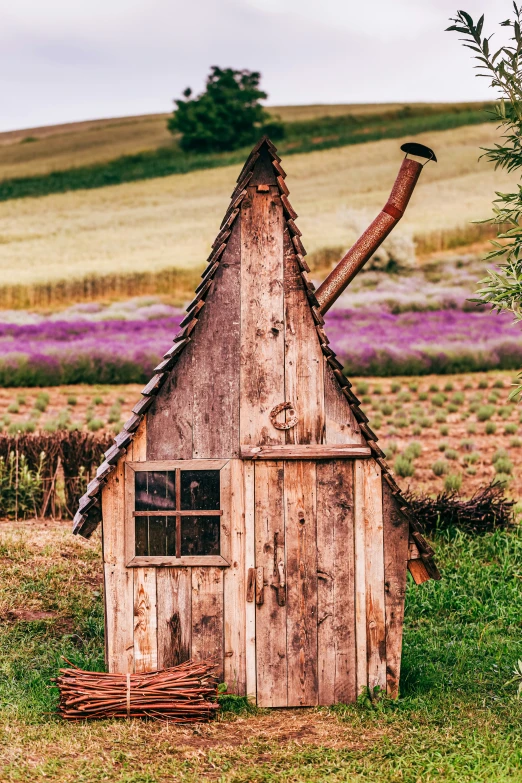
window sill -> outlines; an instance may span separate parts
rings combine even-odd
[[[229,567],[230,563],[224,558],[218,555],[211,555],[207,556],[183,556],[179,558],[168,556],[136,556],[127,563],[127,568],[151,567]]]

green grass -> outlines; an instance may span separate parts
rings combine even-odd
[[[100,671],[103,665],[103,627],[99,544],[77,541],[64,529],[45,529],[33,522],[22,537],[4,532],[0,535],[0,602],[3,621],[0,625],[0,779],[8,783],[51,780],[61,783],[161,783],[165,781],[239,783],[344,783],[351,780],[375,783],[411,783],[437,781],[448,783],[514,783],[522,781],[522,701],[515,699],[516,685],[506,685],[522,652],[520,608],[520,575],[522,571],[522,531],[501,532],[474,538],[458,533],[440,535],[435,542],[443,580],[416,587],[410,583],[407,592],[400,700],[370,708],[359,705],[300,711],[246,711],[236,704],[214,725],[182,728],[144,721],[64,724],[55,716],[56,690],[50,687],[64,656],[83,667]],[[18,611],[47,612],[49,618],[33,621],[15,618]]]
[[[277,144],[281,153],[287,155],[314,151],[429,132],[447,130],[488,121],[491,104],[454,104],[456,105],[403,107],[379,113],[327,116],[285,124],[285,137]],[[106,186],[241,163],[249,150],[243,149],[228,153],[189,154],[182,151],[174,140],[171,145],[119,157],[109,161],[32,176],[0,180],[0,201],[78,190],[98,188]]]

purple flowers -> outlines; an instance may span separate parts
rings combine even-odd
[[[181,316],[144,321],[47,321],[34,325],[0,324],[0,386],[43,386],[76,383],[118,383],[145,382],[152,376],[152,370],[169,347],[179,327]]]
[[[511,316],[494,314],[487,311],[464,311],[455,309],[394,314],[385,309],[334,310],[326,317],[326,329],[332,344],[340,359],[346,363],[346,370],[349,375],[412,375],[480,371],[492,369],[516,369],[522,367],[522,342],[519,325],[513,325]]]
[[[362,309],[338,309],[328,314],[326,327],[333,347],[351,375],[403,375],[461,372],[494,369],[517,369],[522,366],[522,342],[519,325],[512,325],[510,317],[482,311],[464,311],[456,309],[392,314],[386,307],[374,307]],[[182,316],[170,313],[162,317],[121,320],[46,320],[31,324],[0,323],[0,386],[42,386],[75,383],[116,383],[145,382],[151,377],[153,368],[172,343]]]

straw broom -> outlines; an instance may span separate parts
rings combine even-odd
[[[74,721],[88,719],[151,717],[179,723],[200,722],[210,720],[219,708],[216,700],[217,688],[217,679],[213,673],[216,664],[207,661],[199,662],[188,661],[180,665],[158,671],[135,674],[114,674],[84,671],[75,667],[61,669],[55,681],[60,690],[59,713],[65,719]]]

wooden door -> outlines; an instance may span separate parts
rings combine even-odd
[[[309,706],[353,701],[356,693],[354,590],[353,473],[353,461],[331,460],[317,463],[304,461],[260,461],[255,464],[256,653],[257,702],[261,707]]]

